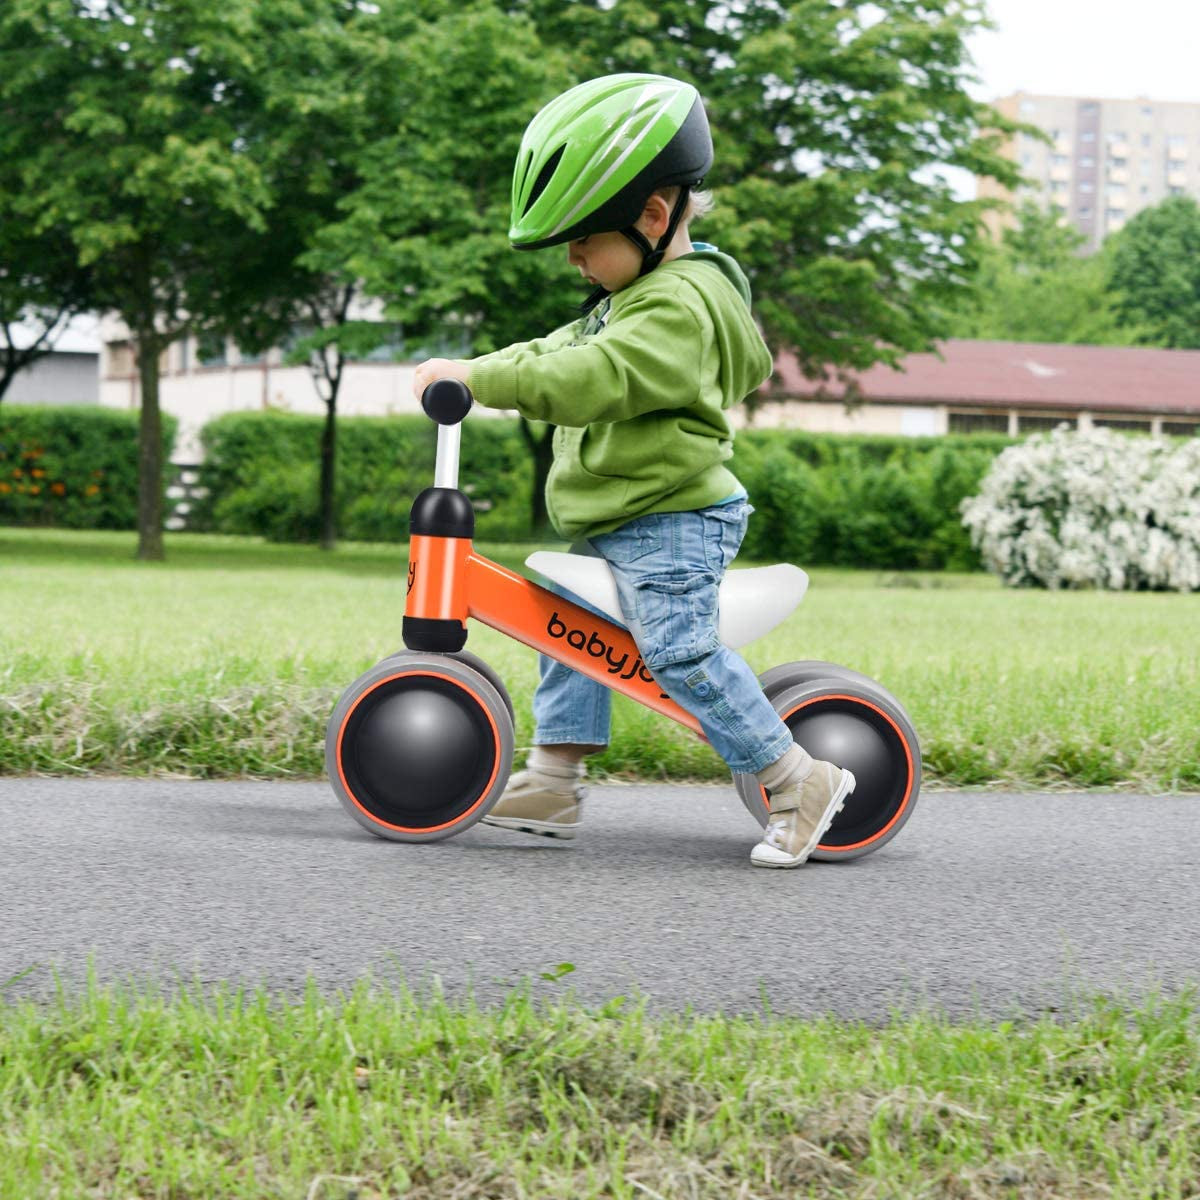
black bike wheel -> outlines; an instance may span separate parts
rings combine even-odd
[[[891,695],[868,678],[864,684],[839,676],[805,680],[790,687],[773,688],[772,703],[793,734],[793,739],[815,757],[852,770],[857,786],[812,855],[815,860],[848,861],[880,849],[898,833],[915,808],[921,781],[921,758],[918,740],[908,716]],[[762,826],[769,818],[769,801],[764,790],[753,775],[736,775],[733,782],[744,804]]]
[[[414,653],[388,657],[349,686],[330,719],[326,739],[326,763],[331,785],[347,813],[371,833],[389,840],[414,842],[444,839],[469,827],[483,816],[503,791],[511,769],[514,734],[508,708],[484,675],[447,655]]]

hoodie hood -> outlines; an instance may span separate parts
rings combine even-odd
[[[753,393],[772,372],[773,361],[751,313],[751,289],[747,277],[735,259],[709,244],[693,242],[693,251],[660,265],[654,273],[680,274],[690,282],[699,293],[711,317],[719,355],[720,370],[719,379],[722,407],[728,409]]]

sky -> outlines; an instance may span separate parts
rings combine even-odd
[[[1043,94],[1117,98],[1147,97],[1156,100],[1200,102],[1200,0],[984,0],[998,30],[979,34],[969,43],[982,83],[971,90],[979,99],[992,100],[1019,90]]]

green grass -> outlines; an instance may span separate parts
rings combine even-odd
[[[400,647],[406,560],[404,546],[347,544],[333,554],[236,538],[168,534],[165,564],[136,564],[133,535],[0,529],[0,767],[4,772],[159,772],[211,777],[244,774],[301,778],[321,775],[323,726],[341,690],[368,666]],[[756,670],[794,659],[829,659],[879,679],[905,703],[921,738],[927,782],[958,786],[1143,788],[1200,791],[1200,604],[1185,594],[1007,591],[988,576],[817,570],[804,603],[782,627],[742,652]],[[612,747],[592,763],[597,771],[622,775],[717,780],[728,777],[717,755],[685,731],[617,696]],[[537,677],[535,653],[475,623],[467,647],[490,662],[505,680],[516,706],[518,750],[532,741],[531,696]],[[481,551],[518,568],[531,547],[483,545]]]
[[[527,1197],[791,1200],[796,1197],[1049,1197],[1182,1200],[1200,1193],[1200,1033],[1193,994],[1124,1006],[1099,998],[1066,1015],[954,1024],[929,1013],[898,1015],[878,1027],[839,1020],[687,1014],[649,1019],[643,1000],[583,1008],[571,997],[534,997],[527,985],[491,1009],[375,989],[367,980],[331,999],[313,988],[290,1002],[225,985],[181,987],[171,996],[97,984],[93,976],[81,993],[45,1003],[0,1004],[0,1196],[351,1200]]]

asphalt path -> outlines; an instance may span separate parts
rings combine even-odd
[[[906,827],[887,847],[854,862],[771,872],[748,863],[759,830],[728,786],[595,785],[585,805],[585,831],[573,842],[556,842],[479,825],[443,842],[413,845],[378,840],[347,818],[325,784],[7,777],[0,784],[0,996],[42,999],[83,986],[90,962],[101,981],[165,987],[229,981],[293,998],[310,979],[331,996],[368,977],[375,985],[493,1005],[527,980],[534,995],[597,1004],[621,994],[645,999],[649,1012],[832,1014],[875,1022],[918,1009],[991,1019],[1052,1010],[1069,1014],[1098,992],[1135,1002],[1156,990],[1173,994],[1200,979],[1200,795],[925,793]],[[575,970],[546,981],[564,961]]]

